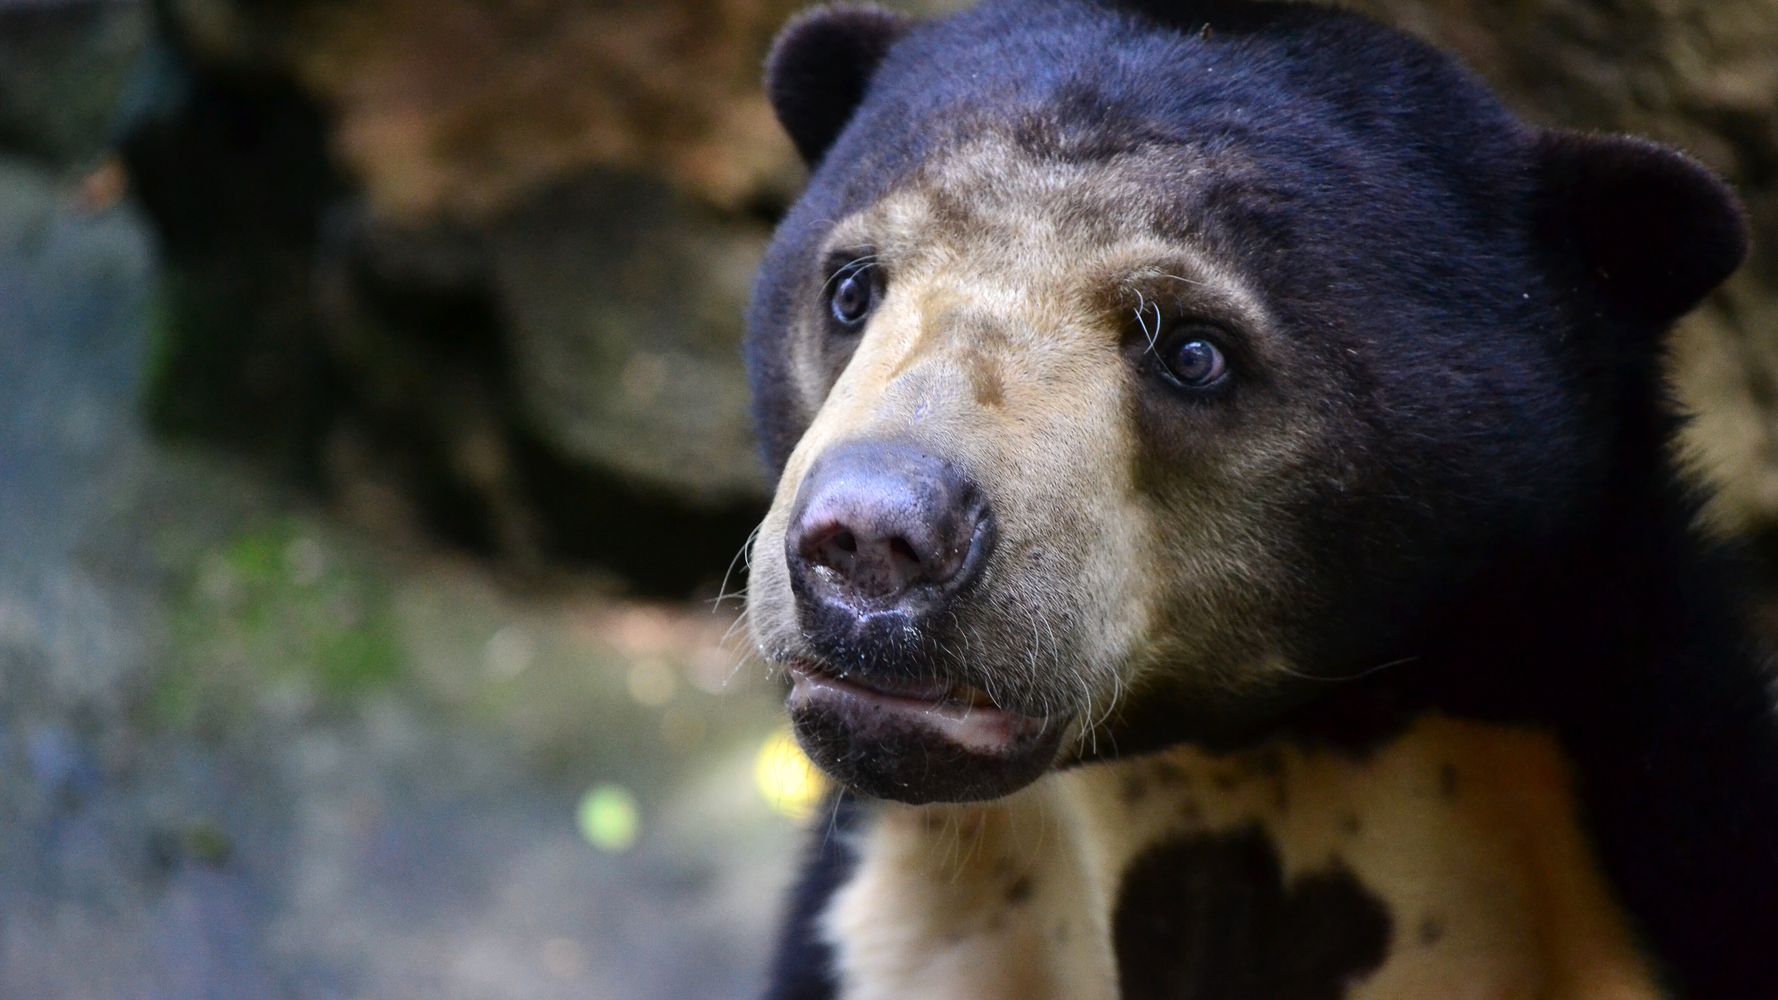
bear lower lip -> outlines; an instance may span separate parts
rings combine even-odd
[[[844,678],[819,670],[810,661],[792,661],[788,668],[793,684],[788,704],[793,711],[811,709],[833,711],[856,721],[860,728],[888,724],[925,733],[968,753],[997,756],[1011,754],[1047,729],[1044,721],[999,708],[979,689],[937,680],[893,681]]]

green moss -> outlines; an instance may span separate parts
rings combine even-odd
[[[187,827],[184,832],[185,853],[194,860],[211,867],[219,868],[227,864],[233,853],[233,843],[226,833],[212,823],[198,822]]]
[[[322,705],[337,707],[398,680],[404,674],[406,654],[400,639],[388,582],[327,542],[324,536],[297,520],[283,519],[256,525],[212,549],[193,564],[171,614],[172,665],[149,696],[146,708],[157,725],[184,729],[203,728],[209,720],[230,717],[275,689],[296,688]]]
[[[337,632],[328,637],[319,650],[314,667],[324,689],[338,693],[351,693],[393,681],[401,672],[402,651],[393,629],[378,621],[375,626]]]
[[[146,710],[149,722],[158,729],[185,731],[197,728],[203,699],[196,677],[188,669],[176,668],[166,672],[149,692],[146,704]]]

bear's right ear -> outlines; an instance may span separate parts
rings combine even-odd
[[[1684,154],[1646,139],[1548,130],[1539,133],[1537,150],[1544,226],[1558,253],[1573,254],[1608,304],[1640,319],[1651,320],[1664,327],[1690,310],[1738,268],[1750,248],[1746,216],[1737,195],[1709,169]]]
[[[849,120],[864,96],[875,68],[912,22],[902,15],[872,6],[839,5],[815,9],[798,16],[777,36],[766,62],[766,89],[772,107],[807,165],[815,167]]]

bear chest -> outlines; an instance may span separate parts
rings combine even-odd
[[[1427,718],[1365,759],[1283,746],[1222,757],[1186,750],[1054,774],[1013,797],[990,804],[929,807],[883,805],[855,835],[856,868],[821,917],[844,1000],[920,997],[935,1000],[1400,1000],[1423,997],[1650,1000],[1661,995],[1577,825],[1568,769],[1552,741],[1535,733]]]

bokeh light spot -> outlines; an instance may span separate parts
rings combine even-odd
[[[577,825],[583,838],[596,849],[611,852],[622,852],[633,846],[639,836],[641,828],[640,810],[634,797],[625,787],[607,784],[594,786],[582,797],[577,810]]]
[[[537,652],[536,642],[524,628],[516,625],[508,625],[499,629],[486,643],[483,650],[484,667],[490,675],[501,680],[512,680],[527,670],[535,660]]]
[[[648,657],[639,660],[632,666],[627,675],[627,688],[632,699],[640,705],[657,708],[672,700],[679,682],[672,667],[661,659]]]
[[[792,819],[805,820],[812,816],[826,789],[826,780],[797,744],[788,726],[777,729],[763,744],[756,757],[755,766],[756,784],[764,800],[777,812]]]

